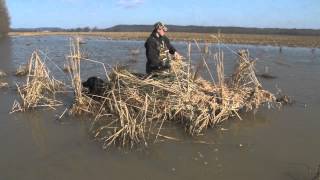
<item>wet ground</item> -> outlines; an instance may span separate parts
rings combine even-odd
[[[281,89],[284,94],[291,96],[295,99],[296,103],[291,106],[286,106],[281,109],[269,109],[265,106],[254,113],[242,114],[243,121],[233,120],[216,129],[211,129],[202,137],[192,138],[184,135],[184,130],[178,127],[173,127],[180,141],[169,141],[156,143],[147,148],[130,151],[120,150],[114,147],[106,151],[101,148],[100,144],[92,140],[88,133],[88,123],[84,117],[66,118],[60,121],[55,120],[62,113],[63,108],[53,111],[38,111],[22,113],[8,114],[17,95],[13,88],[0,89],[0,179],[17,179],[32,180],[39,179],[58,180],[115,179],[219,179],[225,180],[234,179],[244,180],[253,179],[313,179],[308,170],[316,167],[320,162],[319,120],[320,100],[320,49],[298,48],[290,48],[282,47],[281,53],[279,47],[265,46],[237,45],[220,45],[224,52],[226,75],[231,73],[237,56],[231,50],[236,51],[243,48],[249,49],[252,57],[257,59],[257,73],[263,73],[267,72],[277,78],[273,79],[261,79],[263,86],[274,93]],[[69,37],[17,37],[0,40],[0,69],[6,71],[9,76],[4,79],[13,87],[15,83],[23,80],[12,75],[16,68],[27,61],[34,49],[39,49],[51,58],[47,61],[54,76],[58,79],[64,79],[68,84],[68,77],[55,66],[63,67],[65,57],[69,51]],[[113,41],[96,38],[88,38],[82,47],[89,58],[113,65],[117,64],[126,64],[133,70],[144,73],[145,65],[145,53],[142,41]],[[94,75],[105,76],[102,67],[92,63],[83,63],[82,79]],[[174,42],[175,47],[185,56],[187,56],[187,44],[183,42]],[[192,52],[193,64],[197,63],[201,57],[195,45],[193,45]],[[215,52],[218,47],[211,44],[210,49]],[[210,60],[209,65],[214,65]]]

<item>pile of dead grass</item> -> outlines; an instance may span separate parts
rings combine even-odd
[[[62,89],[64,85],[61,81],[54,79],[54,77],[49,74],[49,71],[46,65],[42,60],[37,51],[34,51],[29,61],[27,71],[28,72],[26,82],[24,85],[17,85],[17,89],[19,93],[20,99],[15,101],[11,112],[24,111],[40,107],[47,107],[52,109],[63,104],[62,102],[56,99],[56,92]]]
[[[221,54],[217,54],[216,58],[218,82],[210,82],[201,78],[195,79],[190,64],[180,61],[173,62],[173,67],[170,73],[154,74],[146,78],[142,79],[124,69],[115,67],[109,74],[109,81],[106,86],[106,90],[102,98],[101,105],[93,123],[92,129],[96,138],[102,141],[105,147],[115,144],[123,146],[133,146],[137,144],[146,144],[155,140],[161,135],[161,131],[164,123],[171,122],[177,122],[184,125],[187,133],[191,135],[198,135],[204,133],[207,128],[215,126],[233,116],[237,116],[241,118],[238,113],[241,110],[249,111],[257,108],[264,103],[275,103],[275,96],[262,88],[254,73],[254,61],[244,54],[240,56],[237,68],[235,70],[233,77],[229,83],[225,83],[224,74],[223,59]]]
[[[116,144],[116,145],[132,147],[139,144],[146,145],[157,140],[158,137],[167,137],[162,134],[164,124],[170,123],[181,124],[189,135],[198,135],[203,133],[210,127],[214,127],[218,124],[234,116],[241,118],[238,113],[242,110],[247,111],[259,108],[264,103],[276,103],[275,95],[263,89],[254,72],[254,62],[246,51],[239,52],[239,60],[231,79],[225,79],[222,51],[213,55],[216,66],[216,74],[212,73],[204,58],[203,63],[207,69],[212,81],[197,77],[196,72],[191,65],[191,59],[187,62],[180,60],[173,61],[171,71],[164,73],[155,73],[147,76],[138,76],[121,67],[116,66],[107,71],[103,63],[82,57],[78,39],[71,42],[70,54],[67,59],[67,66],[72,70],[68,71],[70,75],[72,88],[74,92],[74,102],[68,113],[74,115],[88,114],[94,117],[91,128],[94,137],[103,143],[104,147]],[[55,93],[62,84],[49,75],[49,71],[35,51],[29,63],[27,82],[24,86],[17,86],[21,98],[22,104],[15,101],[13,111],[23,111],[40,106],[53,107],[63,104],[55,98]],[[104,94],[97,96],[89,96],[83,91],[81,76],[81,64],[83,60],[101,64],[105,70],[107,82],[104,87]]]

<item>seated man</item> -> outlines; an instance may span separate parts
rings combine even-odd
[[[170,64],[169,53],[173,55],[177,58],[181,57],[180,56],[176,51],[176,50],[171,44],[168,38],[165,35],[166,30],[167,32],[167,27],[162,23],[161,22],[157,22],[154,26],[154,30],[146,41],[145,44],[147,61],[146,66],[146,70],[147,74],[154,72],[164,71],[170,69]]]

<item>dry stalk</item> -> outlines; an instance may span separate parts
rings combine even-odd
[[[122,68],[115,66],[108,74],[104,63],[84,58],[81,53],[79,39],[71,41],[70,50],[66,66],[70,69],[69,73],[71,78],[74,92],[74,104],[68,113],[76,115],[85,113],[90,114],[94,117],[91,128],[94,137],[101,141],[105,148],[114,144],[126,147],[133,147],[139,144],[146,145],[150,142],[154,142],[159,138],[168,137],[162,134],[162,128],[171,122],[178,122],[184,126],[189,135],[198,135],[203,133],[207,128],[215,126],[233,116],[241,118],[238,112],[243,109],[248,111],[256,108],[265,103],[275,103],[274,95],[263,89],[254,72],[254,62],[249,57],[248,52],[240,51],[239,61],[231,80],[227,82],[225,78],[223,60],[223,54],[220,50],[214,57],[217,73],[217,83],[209,67],[205,56],[202,56],[203,63],[207,69],[210,76],[211,82],[201,78],[194,78],[196,73],[192,70],[190,57],[188,63],[181,60],[173,61],[170,73],[158,74],[142,78],[135,75]],[[27,85],[17,88],[23,101],[22,106],[15,100],[13,111],[21,110],[41,106],[53,107],[59,103],[53,98],[48,98],[49,94],[54,96],[57,85],[57,81],[50,77],[47,69],[41,61],[38,55],[34,53],[29,64],[27,81]],[[95,100],[83,93],[81,78],[81,64],[83,60],[101,64],[106,72],[107,82],[104,93]]]
[[[19,66],[16,71],[15,74],[17,76],[25,76],[29,74],[28,70],[30,69],[28,69],[30,61],[28,64],[23,65],[19,65]]]
[[[92,114],[96,114],[97,109],[100,105],[100,103],[89,97],[85,94],[83,93],[81,77],[81,60],[83,59],[80,47],[80,38],[76,38],[70,41],[70,54],[67,58],[67,64],[64,66],[68,68],[67,69],[71,78],[73,90],[74,90],[74,102],[69,112],[70,114],[79,115],[85,113]]]
[[[27,77],[26,84],[21,86],[17,85],[17,87],[21,100],[22,101],[15,101],[11,112],[24,111],[40,107],[45,107],[55,109],[55,107],[62,105],[62,102],[56,100],[56,92],[60,90],[64,85],[62,82],[57,80],[53,77],[49,75],[49,71],[39,55],[37,51],[34,51],[29,61],[27,70],[28,74]]]
[[[6,82],[1,82],[0,80],[0,89],[3,88],[8,88],[9,86],[10,85]]]
[[[260,83],[257,79],[254,72],[254,61],[250,60],[248,56],[241,56],[237,67],[235,70],[231,83],[226,83],[224,78],[223,53],[219,52],[215,56],[218,83],[210,82],[200,78],[194,80],[190,65],[182,61],[175,61],[172,65],[172,70],[170,74],[157,75],[156,77],[140,79],[129,72],[115,67],[109,75],[110,79],[109,88],[104,95],[106,102],[102,104],[105,116],[100,115],[93,124],[93,131],[96,137],[103,141],[105,147],[115,144],[119,144],[122,146],[130,145],[130,147],[144,142],[144,144],[153,139],[159,137],[163,123],[173,121],[182,122],[185,126],[187,132],[192,135],[197,135],[202,133],[209,127],[213,127],[218,124],[233,116],[241,118],[238,112],[242,109],[249,111],[256,108],[265,103],[274,103],[275,99],[274,95],[267,91],[262,89]],[[156,136],[145,136],[152,134]]]

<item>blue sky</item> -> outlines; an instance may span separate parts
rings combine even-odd
[[[11,18],[11,23],[13,28],[24,27],[62,27],[67,28],[88,26],[92,27],[96,26],[102,28],[120,24],[152,24],[157,21],[162,21],[167,24],[188,25],[225,26],[258,27],[300,28],[307,28],[320,29],[320,0],[218,0],[134,0],[7,0],[7,4]]]

